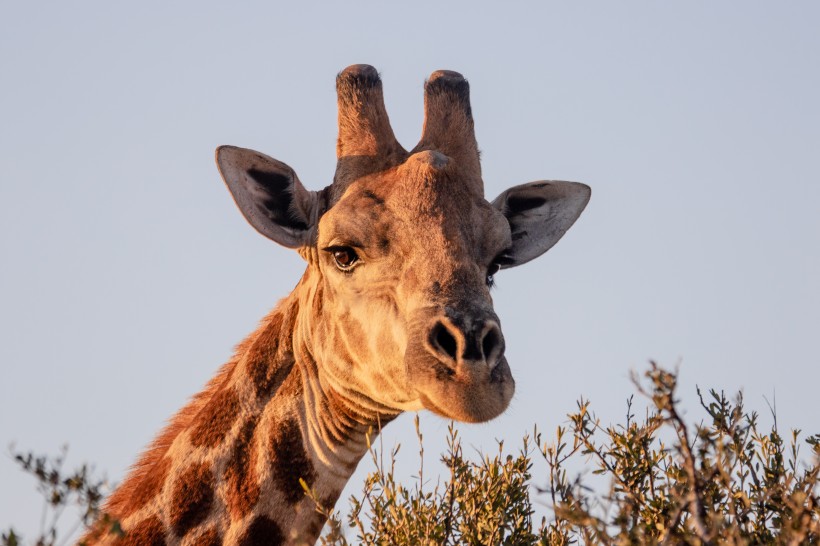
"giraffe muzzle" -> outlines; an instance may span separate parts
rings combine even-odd
[[[505,354],[505,343],[499,322],[494,313],[485,309],[456,310],[448,307],[427,316],[425,322],[420,322],[416,335],[412,335],[406,356],[408,376],[424,407],[446,418],[467,422],[483,422],[495,418],[505,410],[513,396],[515,385]]]

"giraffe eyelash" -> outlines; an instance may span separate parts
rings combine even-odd
[[[486,274],[486,283],[489,289],[496,287],[495,276],[505,265],[510,265],[514,262],[510,254],[510,249],[506,249],[498,254],[491,262]]]
[[[498,261],[494,260],[489,267],[486,274],[486,282],[487,286],[491,289],[495,287],[496,285],[494,277],[500,269],[500,265]]]

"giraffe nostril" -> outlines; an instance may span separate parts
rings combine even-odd
[[[486,334],[482,342],[482,348],[484,357],[488,358],[498,344],[499,339],[497,333],[494,329],[490,329]]]
[[[433,345],[437,348],[452,360],[455,361],[457,358],[457,342],[454,336],[451,334],[446,326],[439,321],[434,327],[432,334]]]
[[[503,345],[503,339],[501,335],[499,327],[495,324],[491,323],[485,332],[481,344],[484,360],[491,368],[496,365],[504,350]]]

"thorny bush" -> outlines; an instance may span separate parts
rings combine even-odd
[[[30,543],[39,546],[60,546],[70,543],[71,538],[83,527],[87,527],[95,523],[106,526],[112,534],[123,535],[118,523],[100,510],[101,504],[108,490],[106,480],[95,478],[89,466],[84,464],[69,474],[63,471],[67,447],[56,457],[36,456],[32,452],[25,453],[15,451],[12,447],[12,456],[24,472],[36,478],[38,490],[43,498],[40,531],[36,539]],[[71,529],[59,539],[58,535],[59,522],[66,509],[72,506],[79,510],[78,518]],[[0,546],[16,546],[24,544],[20,535],[11,529],[0,534]]]
[[[464,459],[457,431],[450,425],[447,451],[441,459],[451,476],[445,483],[426,489],[422,469],[411,489],[395,481],[392,469],[397,449],[390,454],[389,464],[371,448],[376,470],[367,477],[361,498],[352,497],[346,524],[356,533],[356,542],[365,545],[417,544],[434,545],[571,545],[685,544],[689,545],[820,544],[820,498],[817,485],[820,472],[820,434],[799,441],[800,431],[792,431],[787,442],[780,434],[776,421],[769,432],[760,430],[757,413],[746,410],[740,393],[732,400],[713,390],[704,396],[698,389],[700,404],[708,416],[706,423],[689,427],[681,417],[676,396],[677,376],[653,364],[642,382],[634,378],[639,393],[648,397],[651,406],[642,422],[634,419],[630,397],[625,424],[604,427],[590,410],[589,401],[580,401],[567,426],[558,428],[553,442],[545,442],[537,429],[516,455],[504,455],[502,443],[497,454],[474,462]],[[546,485],[536,491],[551,501],[553,517],[534,522],[531,494],[533,456],[545,459],[548,470]],[[580,458],[594,473],[610,480],[609,490],[603,494],[586,485],[589,476],[568,477],[568,464]],[[348,546],[339,514],[317,504],[317,509],[329,516],[329,529],[320,540],[324,546]],[[811,464],[801,463],[800,445],[809,445]]]
[[[465,459],[457,430],[450,424],[447,450],[441,459],[450,477],[431,486],[425,482],[423,464],[410,487],[395,480],[394,469],[398,446],[386,457],[372,445],[370,451],[376,468],[366,479],[361,497],[352,497],[345,525],[339,513],[320,505],[310,489],[304,488],[328,519],[327,532],[319,539],[322,546],[347,546],[352,542],[365,545],[570,545],[683,544],[687,545],[820,544],[820,434],[801,439],[799,429],[782,438],[775,419],[770,431],[761,430],[757,413],[746,411],[741,394],[731,399],[713,390],[698,394],[706,422],[691,427],[682,420],[676,395],[677,375],[652,364],[642,381],[634,377],[638,392],[650,401],[644,418],[636,421],[629,398],[625,423],[603,427],[590,409],[589,401],[581,400],[566,426],[558,427],[553,441],[545,441],[537,428],[516,454],[505,454],[502,442],[496,454],[475,461]],[[86,466],[65,477],[61,472],[63,456],[53,459],[15,452],[15,460],[36,479],[45,498],[43,527],[35,545],[54,546],[58,543],[56,521],[68,504],[81,506],[80,524],[89,525],[100,520],[114,533],[123,534],[118,524],[100,511],[103,482],[92,479]],[[535,522],[533,501],[550,503],[552,514]],[[547,476],[532,478],[533,458],[546,461]],[[0,546],[23,544],[11,529],[0,536]],[[592,468],[592,473],[569,477],[569,467]],[[609,488],[589,487],[592,479],[608,480]],[[810,463],[801,459],[800,448],[808,445]],[[423,437],[415,420],[423,462]],[[345,527],[356,539],[346,538]]]

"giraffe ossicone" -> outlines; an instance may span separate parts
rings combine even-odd
[[[589,187],[575,182],[539,181],[512,187],[490,202],[485,199],[467,81],[457,72],[437,71],[425,82],[423,131],[419,143],[409,152],[396,141],[385,110],[380,77],[371,65],[353,65],[337,75],[338,109],[337,169],[332,184],[319,191],[306,190],[291,167],[256,151],[224,145],[216,151],[217,166],[240,210],[251,225],[270,240],[298,250],[308,265],[299,283],[237,348],[233,357],[177,415],[150,446],[106,504],[106,511],[121,522],[125,537],[116,537],[98,529],[85,540],[99,544],[265,545],[315,543],[325,522],[299,484],[303,481],[325,505],[332,506],[367,449],[368,432],[406,411],[427,409],[451,420],[485,422],[505,411],[515,387],[505,355],[504,337],[489,294],[494,274],[536,258],[556,243],[581,214],[590,197]]]

